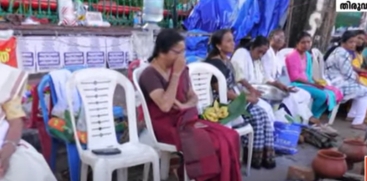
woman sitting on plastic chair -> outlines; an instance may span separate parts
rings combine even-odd
[[[248,102],[252,103],[248,108],[249,113],[251,114],[251,117],[244,117],[244,124],[250,123],[254,130],[254,143],[252,163],[252,167],[258,169],[262,167],[270,169],[276,167],[275,160],[275,155],[273,146],[274,140],[273,133],[267,113],[264,109],[257,105],[259,99],[251,94],[248,94],[246,97]],[[234,48],[234,43],[233,36],[230,30],[220,30],[212,34],[210,46],[211,46],[211,50],[205,62],[211,64],[219,69],[223,73],[226,78],[228,91],[227,94],[229,100],[234,100],[238,95],[237,89],[239,90],[235,82],[233,71],[233,67],[228,58],[227,59],[227,55],[233,52]],[[212,79],[212,84],[215,91],[217,86],[217,80],[214,76]],[[243,140],[245,142],[244,145],[248,145],[246,137],[244,137]],[[218,95],[214,93],[214,98],[218,98]],[[241,127],[241,124],[237,125]],[[237,126],[233,126],[234,128]]]
[[[306,32],[301,32],[296,39],[296,48],[290,53],[286,57],[286,65],[289,77],[293,85],[297,87],[307,91],[311,96],[313,100],[311,109],[314,117],[320,118],[324,112],[328,110],[331,111],[343,97],[340,91],[336,88],[314,79],[312,72],[312,56],[309,52],[312,42],[311,35]]]
[[[27,79],[27,74],[24,72],[0,63],[0,70],[5,78],[0,79],[1,90],[0,101],[2,107],[0,110],[0,143],[1,147],[0,154],[0,181],[21,181],[25,180],[50,181],[56,181],[56,179],[42,155],[28,143],[21,139],[23,124],[22,118],[26,116],[24,111],[22,109],[21,101],[23,92],[21,91],[24,86]]]
[[[185,165],[189,178],[198,181],[241,181],[241,176],[239,158],[239,146],[240,140],[237,132],[220,124],[198,119],[197,102],[197,98],[191,86],[189,75],[184,56],[185,52],[185,47],[184,38],[177,32],[171,29],[161,30],[156,39],[153,54],[148,60],[151,64],[142,73],[139,82],[139,84],[145,97],[152,121],[153,128],[158,141],[170,144],[176,145],[178,150],[183,151]]]
[[[268,51],[274,51],[272,47],[269,48],[269,42],[267,38],[262,36],[259,36],[253,39],[242,39],[237,49],[231,59],[231,61],[235,68],[236,80],[242,84],[246,88],[250,90],[254,90],[256,86],[272,90],[284,95],[284,96],[277,98],[291,115],[295,117],[300,115],[304,123],[307,123],[311,117],[311,122],[315,123],[319,123],[319,119],[312,119],[312,114],[308,107],[309,102],[311,98],[309,94],[305,91],[300,91],[292,86],[288,86],[276,80],[275,75],[267,72],[268,69],[276,69],[277,64],[281,62],[273,62],[276,57],[274,52],[270,57]],[[257,96],[263,97],[262,92]],[[269,98],[268,98],[269,101],[275,101]],[[306,99],[308,101],[302,101]],[[283,118],[284,121],[287,118]]]
[[[351,127],[355,129],[365,130],[366,128],[364,121],[366,115],[367,105],[367,87],[363,85],[360,81],[358,74],[354,70],[352,64],[352,60],[354,52],[355,54],[358,33],[351,31],[347,31],[343,33],[340,46],[336,46],[332,48],[325,54],[326,64],[326,75],[328,79],[332,80],[338,78],[342,78],[344,81],[341,86],[339,85],[342,92],[345,97],[354,96],[352,106],[348,114],[348,117],[353,119]]]

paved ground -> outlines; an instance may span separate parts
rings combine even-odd
[[[292,165],[303,166],[310,167],[313,159],[317,153],[317,149],[314,147],[307,144],[303,144],[298,146],[298,153],[294,155],[290,156],[281,156],[277,158],[277,167],[273,170],[251,170],[250,176],[246,177],[245,175],[242,180],[249,181],[285,181],[287,175],[288,167]],[[343,121],[339,118],[340,119],[336,120],[333,126],[335,128],[340,132],[339,145],[342,139],[347,138],[359,136],[364,136],[364,131],[356,131],[349,128],[349,123]],[[350,172],[359,173],[361,169],[361,164],[356,164],[354,169]]]
[[[250,176],[245,176],[245,168],[243,168],[243,180],[250,181],[285,181],[287,173],[288,167],[292,165],[304,166],[309,167],[311,163],[317,152],[317,149],[307,144],[299,145],[298,153],[294,155],[290,156],[283,156],[277,157],[277,167],[272,170],[251,170]],[[340,132],[340,136],[339,141],[343,139],[343,138],[359,136],[364,136],[364,132],[351,130],[349,127],[349,123],[341,120],[343,116],[339,116],[332,127],[336,128]],[[139,168],[134,168],[129,171],[129,181],[136,181],[140,180],[143,171]],[[61,150],[58,159],[58,166],[57,170],[59,171],[67,169],[67,165],[65,157],[65,151]],[[123,106],[125,105],[124,100],[124,94],[122,89],[117,89],[115,99],[115,104]],[[31,77],[32,83],[39,81],[40,75],[36,75]],[[357,164],[352,172],[357,173],[361,170],[360,165]],[[175,181],[173,178],[168,181]]]
[[[242,168],[243,178],[244,181],[286,181],[287,172],[289,166],[294,165],[308,167],[310,167],[312,161],[316,154],[318,149],[308,144],[303,144],[298,146],[298,153],[294,155],[280,156],[277,157],[277,167],[272,170],[266,170],[264,169],[260,170],[256,170],[252,169],[249,176],[246,176],[245,168]],[[364,136],[364,131],[356,131],[349,128],[349,123],[343,121],[339,118],[340,119],[336,120],[333,126],[335,128],[340,132],[339,142],[340,144],[342,139],[347,138],[359,136]],[[137,167],[129,170],[129,181],[140,181],[142,176],[142,167]],[[57,168],[58,172],[67,169],[67,164],[65,155],[65,151],[61,150],[58,159],[58,164]],[[358,174],[361,169],[361,164],[356,164],[353,170],[349,171]],[[167,181],[176,181],[173,176]]]

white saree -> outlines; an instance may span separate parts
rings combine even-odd
[[[309,119],[312,117],[312,113],[309,107],[311,99],[311,95],[306,91],[298,88],[298,91],[290,94],[288,97],[284,98],[282,102],[288,109],[292,116],[299,116],[304,120],[303,124],[307,124]],[[263,63],[263,67],[267,67],[269,68],[265,68],[265,74],[275,80],[277,80],[284,73],[281,71],[285,70],[285,56],[287,55],[283,55],[283,53],[278,54],[272,49],[274,48],[269,47],[268,51],[266,53],[261,59],[262,63]],[[269,67],[270,65],[277,68],[273,68],[273,69]],[[288,76],[289,75],[285,72],[286,76]]]
[[[250,84],[254,83],[257,79],[265,79],[265,77],[260,77],[254,74],[255,73],[255,69],[252,63],[252,60],[248,61],[249,53],[246,49],[242,48],[238,48],[234,54],[231,59],[231,63],[233,64],[234,69],[235,81],[238,82],[244,79],[246,79]],[[272,106],[269,103],[262,99],[259,99],[259,102],[256,104],[267,112],[270,123],[271,121],[271,126],[273,126],[273,122],[274,122],[276,118],[275,117]],[[242,88],[242,89],[246,91],[246,89],[241,85],[238,86]],[[249,62],[251,66],[247,66]]]
[[[15,151],[10,158],[8,170],[2,178],[0,178],[0,181],[24,181],[28,180],[41,181],[56,181],[56,179],[42,155],[35,150],[32,146],[25,141],[21,140]],[[0,110],[0,149],[2,145],[6,135],[9,128],[9,123],[5,120],[8,116],[9,109],[4,109],[10,106],[21,106],[13,104],[10,105],[6,103],[11,100],[17,97],[21,96],[24,87],[26,83],[28,77],[27,73],[18,69],[2,64],[0,64],[0,71],[2,75],[0,78],[0,103],[2,107]]]

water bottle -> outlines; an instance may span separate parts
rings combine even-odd
[[[134,28],[138,28],[141,27],[142,23],[141,12],[136,12],[135,14],[134,12],[133,20],[133,24]]]
[[[143,15],[143,19],[144,21],[150,23],[148,22],[156,23],[162,21],[164,17],[163,18],[164,6],[164,0],[144,0],[143,3],[143,12],[142,10]]]

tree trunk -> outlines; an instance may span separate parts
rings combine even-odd
[[[367,26],[367,12],[363,12],[361,18],[360,26],[358,26],[364,30],[366,30]]]
[[[287,35],[289,35],[288,40],[288,46],[294,47],[296,43],[296,37],[301,31],[305,31],[311,34],[313,38],[313,47],[320,49],[321,51],[325,51],[328,45],[331,38],[331,32],[333,28],[335,22],[336,14],[335,10],[336,2],[328,0],[309,0],[307,1],[291,0],[290,5],[290,12],[289,10],[287,29],[288,30]]]

